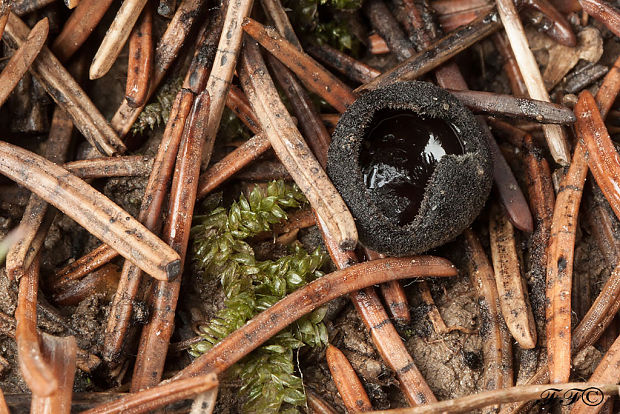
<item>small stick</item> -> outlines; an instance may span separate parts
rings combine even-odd
[[[24,272],[30,265],[40,249],[55,215],[55,209],[48,209],[48,204],[37,195],[31,194],[20,224],[23,231],[21,238],[8,252],[6,268],[8,277],[12,280],[18,280]],[[66,157],[71,140],[73,130],[71,121],[60,107],[56,107],[54,113],[47,142],[43,154],[45,158],[57,163],[64,161]]]
[[[415,52],[412,44],[407,38],[394,17],[386,5],[382,0],[369,0],[364,3],[363,10],[373,27],[385,41],[389,48],[395,55],[399,61],[402,61],[411,58]]]
[[[153,20],[151,7],[147,6],[144,9],[137,25],[133,29],[129,38],[129,60],[128,65],[125,98],[130,106],[135,108],[145,105],[149,88],[149,84],[151,76],[153,60],[152,30]]]
[[[549,241],[547,269],[547,334],[548,364],[551,382],[557,383],[566,381],[570,375],[571,339],[571,296],[573,259],[577,221],[577,215],[587,171],[587,156],[585,147],[580,142],[576,147],[568,173],[563,180],[557,197],[552,224],[551,236]],[[578,120],[575,125],[579,135],[588,133],[587,127],[583,126],[584,119],[593,110],[582,95],[574,110]]]
[[[176,158],[183,134],[183,130],[195,95],[187,89],[182,89],[177,95],[170,114],[145,190],[138,218],[150,231],[158,232],[160,224],[162,207],[169,188]],[[140,269],[127,260],[123,266],[122,272],[110,310],[107,321],[103,352],[104,359],[109,362],[117,361],[120,356],[131,320],[134,302],[138,293],[142,276]]]
[[[69,414],[71,411],[74,378],[76,369],[76,363],[77,345],[76,340],[73,336],[61,337],[56,337],[42,332],[41,337],[41,353],[45,361],[49,366],[58,384],[58,388],[52,395],[41,397],[33,392],[30,412],[34,414],[56,413],[61,414]]]
[[[89,74],[90,79],[97,79],[105,75],[109,70],[115,61],[128,38],[134,26],[147,2],[147,0],[125,0],[122,4],[99,47],[97,51],[90,67]]]
[[[325,222],[330,231],[335,235],[338,244],[345,249],[353,249],[357,243],[357,232],[353,219],[344,202],[323,170],[311,153],[281,101],[275,86],[269,76],[257,44],[253,42],[248,42],[245,47],[242,62],[241,81],[259,121],[260,125],[270,141],[276,153],[306,197],[313,208]]]
[[[177,56],[192,28],[193,24],[200,14],[200,9],[204,2],[201,0],[182,0],[181,4],[177,8],[175,14],[158,43],[154,55],[150,86],[147,96],[147,101],[157,89],[163,78]],[[142,111],[144,106],[137,108],[133,108],[129,106],[126,100],[123,100],[110,122],[113,129],[121,136],[125,136],[129,131],[136,120]]]
[[[527,292],[527,288],[522,278],[513,225],[498,207],[494,206],[491,213],[489,228],[491,249],[495,276],[502,314],[508,328],[512,335],[522,348],[531,349],[535,347],[537,337],[535,324]]]
[[[62,268],[56,272],[53,284],[55,290],[56,286],[60,286],[66,282],[79,279],[109,262],[119,255],[118,252],[106,244],[102,244],[84,256]]]
[[[372,81],[357,88],[354,92],[360,93],[382,87],[400,81],[416,79],[436,68],[467,48],[498,30],[501,25],[495,11],[487,15],[482,16],[470,24],[462,27],[442,38],[436,40],[426,48],[424,52],[415,55],[386,72]]]
[[[83,414],[136,414],[153,411],[153,410],[178,401],[188,399],[212,389],[218,386],[217,376],[213,373],[210,373],[192,378],[176,381],[163,385],[131,394],[111,402],[99,405],[89,410],[81,412]]]
[[[620,36],[620,12],[607,2],[599,0],[579,0],[579,3],[587,14],[590,15],[601,23],[617,36]]]
[[[348,412],[352,413],[372,411],[372,406],[368,396],[362,384],[350,363],[344,354],[337,348],[330,344],[326,350],[326,359],[332,378]]]
[[[221,373],[244,356],[261,345],[279,331],[302,316],[334,298],[377,284],[404,278],[444,276],[456,276],[456,268],[445,259],[427,256],[419,256],[414,258],[393,258],[381,259],[354,265],[331,273],[316,280],[288,295],[268,309],[255,317],[216,345],[212,349],[195,360],[172,379],[176,380],[186,378],[210,371]]]
[[[505,388],[512,385],[512,341],[502,320],[498,294],[493,269],[476,235],[470,228],[464,231],[465,242],[468,256],[467,265],[471,283],[477,293],[479,311],[486,323],[480,333],[483,340],[484,372],[484,389],[488,390]]]
[[[39,274],[39,261],[38,256],[24,274],[20,281],[17,307],[15,312],[16,326],[15,335],[18,351],[18,361],[21,374],[34,395],[41,397],[48,397],[57,391],[59,384],[50,367],[42,355],[37,328],[37,297]]]
[[[600,390],[599,397],[601,394],[613,396],[618,395],[618,386],[614,384],[581,383],[577,382],[548,385],[535,385],[517,386],[498,390],[481,392],[477,394],[427,405],[422,407],[406,408],[378,411],[373,411],[369,414],[423,414],[440,413],[444,414],[465,413],[491,405],[520,401],[537,400],[546,396],[550,397],[555,393],[562,396],[565,392],[577,389],[584,390],[591,388],[591,387]]]
[[[549,97],[537,64],[528,44],[523,27],[513,3],[509,0],[496,0],[498,10],[512,49],[517,58],[516,60],[531,98],[550,102]],[[567,141],[564,132],[560,126],[548,124],[544,124],[543,129],[550,152],[555,161],[561,165],[568,165],[570,155]]]
[[[37,155],[9,144],[0,142],[0,172],[20,184],[29,189],[76,221],[94,235],[111,246],[126,258],[137,264],[145,271],[158,279],[167,280],[176,276],[181,266],[178,255],[126,212],[90,186],[64,169]],[[23,165],[29,165],[29,169],[25,171]]]
[[[310,388],[306,388],[307,403],[313,414],[337,414],[338,412],[329,404]]]
[[[19,1],[12,1],[12,10],[16,15],[21,16],[31,13],[44,7],[50,4],[56,0],[21,0]]]
[[[171,18],[175,12],[177,0],[159,0],[157,11],[158,14],[164,17]]]
[[[451,90],[447,90],[457,97],[463,104],[467,106],[475,113],[486,113],[549,124],[567,124],[575,122],[575,117],[572,111],[564,106],[543,101],[524,98],[516,98],[510,95],[497,94],[488,92]]]
[[[125,151],[125,146],[79,85],[47,47],[43,47],[39,55],[30,68],[30,72],[44,87],[48,93],[60,107],[64,109],[73,120],[74,124],[91,144],[101,153],[109,156]],[[3,40],[12,46],[20,47],[28,36],[29,29],[17,16],[11,14],[6,27]]]
[[[81,0],[80,3],[67,20],[64,25],[61,32],[56,38],[50,48],[60,61],[65,62],[77,51],[90,35],[102,18],[114,0]]]
[[[607,351],[601,360],[588,382],[593,383],[616,383],[620,382],[620,335]],[[571,414],[595,414],[601,411],[609,397],[605,397],[600,403],[595,406],[587,405],[582,400],[578,400],[572,408]]]
[[[251,36],[290,69],[314,92],[322,97],[339,112],[343,112],[356,99],[349,87],[343,83],[309,56],[297,48],[278,34],[274,28],[264,26],[251,18],[243,20],[243,30]]]
[[[62,167],[78,177],[85,179],[89,179],[109,177],[133,177],[148,176],[152,169],[154,161],[152,157],[139,155],[132,156],[109,157],[101,158],[94,158],[66,163]]]
[[[332,67],[352,80],[363,84],[369,82],[382,73],[378,70],[373,68],[326,44],[320,44],[312,43],[305,46],[305,51],[315,58],[327,65]]]
[[[49,27],[48,19],[44,18],[37,23],[29,33],[27,38],[16,52],[11,57],[0,75],[0,106],[2,106],[20,80],[28,70],[35,58],[37,57],[47,38]],[[8,13],[4,19],[8,20]]]
[[[380,285],[381,292],[391,317],[398,323],[403,324],[409,323],[411,319],[407,297],[403,287],[398,281],[394,281]],[[385,258],[385,256],[367,248],[364,248],[368,260],[374,260],[382,258]]]
[[[252,137],[222,159],[213,165],[203,174],[199,177],[198,192],[198,199],[204,198],[208,194],[237,172],[256,159],[272,147],[270,142],[262,133]]]
[[[207,135],[207,127],[210,117],[210,101],[209,94],[206,89],[195,99],[190,118],[186,123],[176,162],[168,210],[168,216],[163,234],[164,238],[183,260],[185,259],[189,238],[195,202],[203,148],[212,148],[215,137]],[[132,393],[156,385],[161,379],[169,344],[174,328],[175,312],[182,278],[180,276],[169,281],[162,281],[156,284],[151,295],[152,313],[149,323],[143,328],[131,386]]]
[[[588,151],[588,165],[598,185],[617,217],[620,217],[620,162],[618,154],[605,126],[603,119],[598,109],[594,98],[589,91],[586,90],[580,94],[580,101],[585,101],[580,105],[587,105],[590,110],[582,119],[580,125],[577,130],[580,132],[579,137],[582,138]]]

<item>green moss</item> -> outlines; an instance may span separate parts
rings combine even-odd
[[[284,208],[297,208],[306,202],[298,187],[279,181],[270,184],[265,192],[256,187],[247,199],[243,196],[228,209],[213,207],[209,214],[197,218],[201,222],[192,229],[194,240],[194,258],[196,266],[204,272],[206,277],[220,277],[226,297],[223,307],[209,323],[200,327],[204,341],[193,346],[190,352],[193,356],[199,356],[259,313],[267,309],[290,293],[323,275],[319,270],[327,257],[318,249],[309,254],[298,242],[293,244],[290,254],[277,260],[258,261],[246,239],[265,231],[270,231],[274,224],[287,218]],[[234,375],[242,380],[242,390],[248,398],[244,408],[245,412],[267,413],[288,412],[306,404],[301,378],[295,375],[294,352],[304,345],[319,346],[327,343],[327,332],[323,323],[324,309],[318,309],[289,326],[238,363],[232,370]]]

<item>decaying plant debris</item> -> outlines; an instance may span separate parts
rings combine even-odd
[[[155,411],[205,413],[469,412],[502,413],[533,412],[612,413],[620,411],[620,154],[620,9],[607,0],[227,0],[0,0],[0,126],[0,413],[110,413]],[[484,195],[458,178],[433,187],[433,194],[476,193],[484,203],[493,173],[493,188],[480,214],[461,223],[440,222],[417,237],[448,242],[418,256],[393,257],[392,225],[377,228],[377,252],[362,244],[365,237],[351,195],[342,198],[334,174],[332,136],[336,129],[341,153],[353,145],[342,140],[344,124],[362,124],[360,143],[367,146],[377,114],[353,114],[363,99],[400,89],[389,85],[411,80],[433,82],[460,101],[486,151],[470,170],[485,177]],[[472,222],[460,236],[430,235]],[[453,108],[438,92],[430,98],[446,114]],[[336,173],[353,181],[365,179],[354,170]],[[447,201],[432,206],[440,221]],[[358,198],[366,197],[367,182],[360,181]],[[363,199],[390,217],[376,199]]]

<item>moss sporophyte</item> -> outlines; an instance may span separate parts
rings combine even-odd
[[[213,208],[205,215],[196,217],[198,224],[192,229],[194,240],[193,256],[196,267],[204,272],[205,277],[220,277],[225,296],[224,307],[207,323],[202,324],[199,329],[205,340],[193,346],[190,352],[193,356],[199,356],[259,313],[270,307],[285,296],[324,274],[319,270],[327,256],[318,249],[309,253],[297,242],[292,245],[290,254],[276,260],[257,261],[253,250],[246,240],[262,232],[270,231],[273,225],[287,219],[286,209],[295,209],[307,202],[297,187],[279,181],[270,183],[265,191],[256,186],[247,199],[243,195],[227,209],[220,206]],[[241,361],[230,371],[233,376],[241,379],[243,391],[247,398],[243,411],[265,413],[296,412],[296,407],[304,406],[306,399],[301,378],[295,373],[294,352],[305,345],[313,347],[328,344],[327,331],[322,321],[325,312],[324,308],[320,308],[292,324]]]

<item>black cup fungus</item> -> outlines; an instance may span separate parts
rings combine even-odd
[[[336,128],[328,155],[327,172],[355,218],[361,243],[378,252],[395,256],[418,254],[448,242],[460,234],[478,215],[488,197],[492,180],[492,164],[490,152],[484,133],[472,113],[450,94],[430,83],[413,81],[398,83],[368,92],[355,101],[342,116]]]

